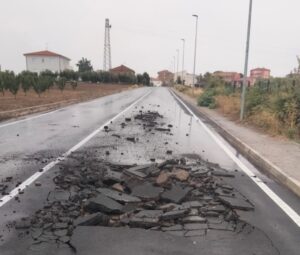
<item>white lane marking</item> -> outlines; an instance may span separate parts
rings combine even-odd
[[[293,220],[298,227],[300,227],[300,217],[298,213],[294,210],[284,201],[265,184],[260,178],[256,177],[254,173],[239,159],[238,159],[232,151],[211,131],[193,112],[173,91],[170,91],[174,96],[190,113],[199,123],[204,129],[213,139],[225,152],[249,177],[252,180],[257,184],[259,188],[267,194],[273,201],[274,202]]]
[[[17,187],[12,190],[8,195],[3,196],[0,200],[0,208],[20,193],[18,192],[21,191],[38,179],[38,178],[56,165],[60,162],[64,160],[73,152],[77,150],[85,144],[97,134],[106,126],[110,124],[110,122],[115,120],[143,99],[149,95],[153,91],[149,91],[149,92],[145,94],[130,105],[128,107],[101,126],[94,131],[77,144],[70,149],[61,156],[56,159],[45,166],[41,172],[36,172]]]

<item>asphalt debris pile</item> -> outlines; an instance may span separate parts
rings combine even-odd
[[[242,195],[226,182],[226,178],[234,178],[235,174],[194,156],[188,156],[170,159],[160,163],[153,163],[142,165],[120,165],[101,160],[89,159],[87,155],[73,154],[69,160],[61,163],[59,174],[53,179],[56,188],[48,194],[47,200],[43,208],[37,211],[33,217],[23,219],[14,226],[18,229],[23,230],[32,236],[35,245],[45,242],[64,243],[74,248],[71,237],[75,229],[80,226],[96,226],[140,228],[166,232],[170,234],[186,237],[205,236],[210,229],[237,232],[241,225],[237,210],[253,210],[254,206]]]

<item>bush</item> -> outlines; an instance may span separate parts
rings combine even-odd
[[[198,101],[198,105],[201,106],[208,107],[212,109],[216,108],[216,101],[214,97],[216,94],[216,92],[214,90],[210,89],[211,90],[207,90],[199,96]]]

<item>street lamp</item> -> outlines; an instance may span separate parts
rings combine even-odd
[[[250,0],[249,8],[248,25],[247,37],[246,48],[245,58],[244,73],[242,91],[241,100],[240,119],[242,121],[244,117],[245,98],[246,92],[247,83],[248,65],[249,56],[250,40],[251,25],[252,17],[252,0]]]
[[[184,77],[183,79],[184,71],[184,60],[185,46],[185,39],[183,38],[181,39],[183,43],[182,56],[182,78],[181,76],[182,83],[183,85]]]
[[[179,49],[175,50],[177,51],[177,66],[176,79],[176,84],[177,82],[178,78],[179,74],[178,76],[179,71],[178,73],[179,63]]]
[[[198,22],[198,15],[194,14],[195,15],[191,15],[196,18],[196,24],[195,39],[194,55],[194,60],[193,75],[192,86],[194,89],[195,85],[195,74],[196,62],[197,46],[197,38]]]
[[[174,75],[173,79],[174,79],[173,83],[175,84],[175,79],[176,65],[176,58],[177,57],[173,56],[173,62],[174,66],[173,67],[174,71]]]

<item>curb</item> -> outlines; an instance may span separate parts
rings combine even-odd
[[[300,182],[297,180],[289,176],[281,169],[275,165],[267,159],[261,155],[255,150],[235,136],[230,133],[225,129],[218,123],[213,119],[196,106],[185,99],[182,94],[174,89],[171,90],[178,96],[197,114],[215,128],[218,133],[230,144],[237,150],[256,167],[268,175],[272,176],[279,182],[285,186],[298,196],[300,197]]]

